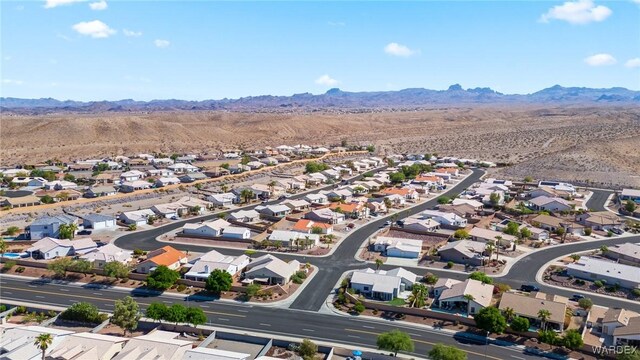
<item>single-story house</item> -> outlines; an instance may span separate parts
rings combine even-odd
[[[584,256],[574,263],[567,264],[566,269],[567,275],[592,281],[597,280],[605,280],[607,285],[612,285],[617,284],[622,287],[630,289],[636,289],[640,288],[640,271],[637,267],[608,261],[586,256]]]
[[[486,229],[478,227],[473,227],[469,232],[471,239],[475,241],[480,241],[485,243],[494,242],[499,242],[500,245],[506,248],[512,247],[517,239],[515,236],[489,229]],[[501,239],[498,241],[498,237]]]
[[[608,211],[600,211],[598,212],[594,212],[581,214],[576,216],[576,220],[585,226],[591,228],[595,230],[602,230],[607,231],[621,226],[622,222],[619,217],[615,214]]]
[[[421,219],[417,217],[409,217],[404,220],[403,228],[410,231],[421,232],[425,233],[430,232],[434,232],[440,228],[440,223],[433,219]]]
[[[499,310],[503,311],[508,308],[513,309],[515,315],[527,318],[531,324],[540,327],[540,320],[538,317],[538,312],[543,309],[549,311],[550,315],[546,322],[546,328],[562,331],[564,327],[564,323],[568,299],[560,296],[556,296],[539,292],[526,293],[514,292],[504,292],[499,305]]]
[[[349,203],[330,203],[329,209],[333,210],[334,212],[338,212],[344,214],[346,218],[359,219],[368,218],[370,209],[367,207],[365,202],[353,202]]]
[[[97,186],[88,188],[84,195],[89,198],[99,197],[104,196],[108,196],[115,195],[118,190],[113,186],[105,185],[103,186]]]
[[[190,172],[179,177],[180,181],[183,183],[191,183],[199,180],[203,180],[208,178],[206,174],[199,172]]]
[[[78,219],[73,216],[65,214],[57,214],[55,215],[50,215],[42,216],[33,221],[28,227],[31,240],[36,240],[48,237],[59,237],[59,231],[60,225],[67,224],[65,225],[76,224]]]
[[[556,197],[539,196],[529,200],[528,205],[531,209],[538,211],[544,210],[547,211],[555,212],[570,211],[572,208],[571,204],[562,198]]]
[[[56,180],[54,181],[48,181],[43,187],[47,190],[62,190],[71,189],[75,189],[79,186],[76,183],[68,181],[62,180]]]
[[[113,228],[117,226],[116,222],[116,218],[113,216],[106,215],[94,213],[90,213],[82,217],[83,223],[83,228],[90,228],[96,230],[102,229]]]
[[[119,220],[128,225],[134,224],[139,226],[147,224],[149,217],[155,217],[155,213],[150,209],[143,209],[139,210],[120,213]]]
[[[63,239],[55,239],[50,237],[46,237],[34,243],[27,251],[32,257],[45,259],[45,260],[77,254],[84,254],[94,250],[97,248],[97,244],[90,238],[86,238],[73,240]]]
[[[303,216],[308,219],[319,222],[324,222],[336,225],[345,221],[345,216],[343,213],[335,212],[328,208],[323,208],[319,209],[313,210]]]
[[[604,256],[610,259],[617,261],[618,263],[635,266],[640,266],[640,245],[633,243],[625,243],[608,247],[607,251],[603,253]]]
[[[240,272],[250,263],[250,259],[247,255],[233,256],[227,256],[222,254],[215,250],[211,250],[198,258],[192,261],[188,272],[184,276],[185,279],[199,281],[205,281],[214,270],[223,270],[233,276],[237,275]]]
[[[446,226],[452,228],[461,228],[467,226],[467,219],[452,213],[448,213],[442,212],[435,210],[425,210],[421,212],[421,217],[424,219],[432,219],[436,221],[442,225],[440,226]]]
[[[640,204],[640,190],[636,189],[623,189],[619,195],[619,197],[618,195],[619,200],[624,201],[630,200]]]
[[[260,214],[256,211],[252,209],[253,210],[241,210],[234,212],[230,213],[228,218],[235,221],[247,223],[253,222],[259,219],[260,218]]]
[[[268,254],[257,258],[252,261],[246,266],[246,270],[243,276],[247,279],[271,285],[279,284],[283,285],[287,284],[295,273],[300,270],[300,262],[293,260],[291,262],[287,263],[270,254]]]
[[[290,213],[291,213],[291,208],[288,206],[280,204],[275,204],[273,205],[260,205],[255,207],[255,210],[261,214],[268,216],[275,217],[284,217]]]
[[[176,202],[172,203],[169,203],[153,205],[151,209],[154,213],[160,217],[168,218],[168,219],[176,217],[180,217],[188,212],[188,208],[185,206]]]
[[[311,204],[305,200],[301,199],[289,199],[287,200],[282,202],[282,205],[288,206],[291,210],[292,211],[294,211],[299,212],[304,211],[310,208]]]
[[[421,240],[410,239],[390,237],[377,237],[373,245],[374,251],[381,252],[387,256],[391,257],[418,259],[421,253],[423,244]]]
[[[151,272],[159,266],[163,265],[168,267],[169,269],[176,270],[187,262],[187,255],[170,246],[164,246],[162,248],[152,251],[147,254],[146,260],[143,261],[136,266],[136,272],[144,274],[147,274]]]
[[[251,232],[248,228],[236,226],[228,226],[223,229],[223,232],[221,236],[224,238],[237,239],[250,239],[251,237]]]
[[[312,234],[315,228],[319,229],[321,234],[331,234],[333,231],[333,225],[329,223],[323,222],[316,222],[312,220],[308,219],[299,219],[293,227],[292,230],[298,232],[308,234]]]
[[[269,235],[268,239],[273,242],[278,241],[285,247],[293,247],[297,245],[302,246],[304,241],[308,241],[311,247],[318,246],[320,242],[320,236],[316,234],[303,233],[295,231],[281,230],[275,230]]]
[[[155,182],[155,186],[158,187],[164,187],[164,186],[180,184],[181,180],[177,177],[173,176],[174,177],[162,177],[158,178]]]
[[[123,182],[120,186],[120,191],[127,193],[151,188],[152,184],[146,181],[138,180],[137,181],[127,182]]]
[[[132,257],[132,252],[127,250],[122,249],[118,247],[112,243],[107,244],[107,245],[100,247],[81,256],[81,259],[89,261],[92,263],[94,268],[102,269],[107,263],[115,261],[119,262],[123,264],[127,264],[131,261]]]
[[[183,225],[182,233],[187,236],[192,235],[198,236],[215,237],[220,237],[222,233],[225,228],[232,225],[226,221],[222,219],[217,219],[215,220],[207,221],[199,223],[187,223]]]
[[[398,268],[391,271],[380,270],[376,271],[372,269],[368,268],[354,271],[351,277],[350,286],[356,292],[375,300],[388,301],[392,300],[397,297],[403,292],[411,289],[413,285],[417,280],[418,276],[402,268]]]
[[[412,188],[384,188],[381,193],[385,195],[393,195],[391,194],[399,195],[410,201],[415,201],[419,199],[420,197],[419,193],[414,189]]]
[[[317,193],[311,193],[304,196],[304,200],[312,204],[320,205],[327,204],[328,202],[328,197],[325,195]]]
[[[209,195],[206,199],[212,203],[217,206],[229,206],[233,204],[234,203],[238,202],[238,197],[234,194],[230,192],[226,193],[223,193],[219,194]]]
[[[480,242],[466,240],[449,242],[444,246],[437,250],[442,261],[451,261],[460,264],[467,264],[473,266],[482,266],[484,263],[484,252],[487,244]]]
[[[440,278],[434,286],[435,304],[439,307],[447,309],[461,308],[462,311],[467,312],[467,315],[472,315],[491,304],[494,286],[491,284],[486,284],[480,281],[469,279],[463,281],[459,281],[452,279]],[[470,295],[473,299],[466,299]]]
[[[138,170],[132,170],[125,172],[121,173],[120,178],[121,182],[135,182],[144,178],[145,174],[142,172]]]

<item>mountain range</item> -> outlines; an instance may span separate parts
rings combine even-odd
[[[636,104],[640,103],[640,91],[635,91],[620,87],[604,89],[577,87],[564,87],[557,85],[526,95],[500,93],[490,88],[475,88],[463,89],[458,83],[445,90],[433,90],[421,88],[410,88],[397,91],[357,92],[349,92],[334,88],[323,94],[315,95],[309,93],[295,94],[291,96],[273,96],[269,95],[245,97],[233,99],[192,101],[171,99],[163,100],[137,101],[129,99],[114,101],[99,101],[85,102],[69,100],[62,101],[51,98],[29,99],[6,97],[0,98],[0,111],[29,114],[41,114],[55,112],[74,112],[87,113],[104,112],[198,110],[261,111],[282,111],[336,109],[414,108],[438,105],[509,104],[594,104],[603,103]]]

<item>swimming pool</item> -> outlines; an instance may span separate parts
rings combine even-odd
[[[3,257],[12,259],[16,259],[21,258],[27,254],[25,253],[4,253]]]

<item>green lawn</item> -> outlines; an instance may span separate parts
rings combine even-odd
[[[404,306],[405,304],[405,300],[400,298],[396,298],[388,302],[389,305],[398,306]]]

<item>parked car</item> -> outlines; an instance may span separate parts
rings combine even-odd
[[[520,288],[521,291],[528,292],[535,292],[540,291],[539,287],[529,284],[525,284],[527,285],[522,285]]]
[[[389,226],[393,223],[390,221],[386,221],[384,224],[385,227]]]
[[[90,230],[82,230],[77,233],[79,235],[91,235],[92,231]]]
[[[621,235],[625,232],[622,229],[618,228],[612,228],[611,231],[612,232],[618,235]]]
[[[171,220],[178,220],[178,217],[177,216],[173,216],[172,215]]]
[[[571,298],[570,299],[570,300],[578,302],[576,301],[578,301],[584,298],[585,298],[585,296],[580,294],[573,294]]]
[[[402,220],[397,220],[396,223],[397,226],[402,227],[404,226],[404,221]]]

